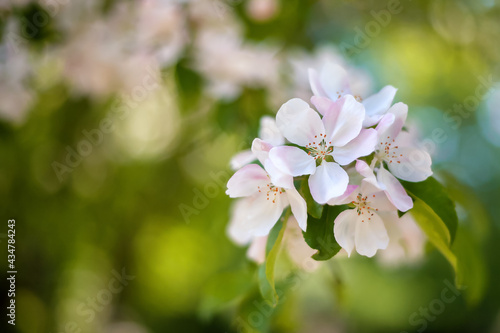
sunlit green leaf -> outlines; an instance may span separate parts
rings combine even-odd
[[[426,235],[431,243],[437,248],[450,263],[456,274],[456,286],[463,286],[462,275],[458,270],[457,258],[450,248],[450,234],[446,225],[440,217],[435,212],[432,208],[419,198],[415,198],[414,206],[411,212],[417,223]]]
[[[276,292],[275,285],[274,271],[277,258],[281,245],[286,227],[286,220],[288,219],[289,213],[287,213],[282,221],[278,222],[271,231],[269,235],[266,247],[266,260],[259,268],[258,272],[259,278],[259,285],[261,293],[264,299],[269,301],[274,306],[276,306],[278,302],[278,296]]]
[[[427,204],[444,223],[449,232],[450,240],[450,244],[452,244],[454,240],[458,223],[458,218],[455,209],[455,203],[450,199],[445,187],[432,177],[429,177],[428,179],[422,182],[417,182],[417,183],[401,181],[401,182],[409,194],[414,198],[418,198]]]

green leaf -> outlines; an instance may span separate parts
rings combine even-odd
[[[290,214],[290,209],[287,209],[283,222],[280,221],[274,226],[269,235],[266,246],[266,259],[264,263],[260,265],[258,272],[259,286],[263,298],[271,303],[274,308],[277,305],[279,300],[275,287],[275,281],[274,274],[276,261],[281,245],[286,227],[286,223]]]
[[[452,244],[454,240],[458,223],[458,218],[455,209],[455,203],[450,198],[445,188],[433,177],[429,177],[428,179],[422,182],[414,183],[412,182],[400,181],[411,197],[419,199],[426,203],[435,213],[444,224],[449,232],[450,240],[450,244]]]
[[[308,182],[309,177],[307,176],[301,181],[300,188],[299,192],[305,200],[307,205],[307,210],[308,214],[317,219],[320,219],[322,215],[323,209],[323,205],[321,205],[314,200],[311,195],[309,187]]]
[[[414,205],[411,213],[417,223],[433,245],[437,248],[450,263],[456,274],[456,279],[455,283],[458,287],[463,286],[462,275],[458,270],[457,258],[450,248],[450,234],[446,225],[443,221],[430,206],[419,198],[415,198]]]
[[[346,205],[338,206],[331,206],[325,205],[323,209],[323,213],[320,219],[315,218],[308,214],[307,228],[306,232],[303,232],[304,238],[308,245],[312,248],[319,251],[311,257],[318,261],[323,260],[327,260],[331,258],[339,252],[341,248],[335,239],[333,229],[335,217],[348,207]]]
[[[461,289],[466,289],[465,298],[470,306],[475,306],[480,302],[487,290],[487,274],[486,263],[483,254],[482,254],[480,242],[470,227],[460,225],[457,231],[457,236],[452,248],[457,258],[458,270],[457,274],[461,275],[456,278],[464,287]]]

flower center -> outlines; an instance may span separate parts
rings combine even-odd
[[[284,193],[285,193],[285,189],[276,186],[271,183],[268,183],[265,187],[263,186],[258,186],[258,191],[261,193],[266,193],[267,199],[268,200],[272,200],[272,203],[276,203],[276,198],[280,195]]]
[[[345,90],[339,90],[341,91],[336,91],[337,98],[339,99],[347,94],[351,94],[350,93],[349,91],[345,92],[343,91]],[[363,98],[359,95],[353,95],[356,101],[361,102],[363,101]]]
[[[389,136],[388,135],[386,143],[380,141],[378,150],[376,156],[379,160],[384,160],[389,163],[391,163],[395,162],[400,163],[399,158],[404,156],[397,150],[400,147],[393,145],[396,141]]]
[[[319,134],[319,140],[317,134],[315,137],[319,141],[314,141],[307,144],[306,144],[305,148],[309,155],[320,162],[328,155],[332,153],[334,148],[329,141],[327,145],[326,138],[326,134]]]
[[[369,196],[364,196],[360,193],[357,194],[356,200],[351,202],[356,208],[357,214],[358,212],[358,216],[363,215],[362,218],[363,216],[362,222],[365,222],[366,218],[368,220],[366,221],[371,221],[371,217],[375,214],[372,212],[378,211],[378,208],[371,207],[369,201],[367,201],[368,197]],[[376,196],[374,193],[372,196],[374,199]]]

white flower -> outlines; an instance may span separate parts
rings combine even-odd
[[[334,101],[348,94],[354,95],[356,99],[361,100],[366,110],[366,116],[363,122],[363,127],[369,127],[377,124],[390,107],[396,93],[397,89],[389,85],[384,87],[377,93],[365,99],[363,99],[349,81],[347,73],[344,68],[338,65],[330,63],[326,63],[323,67],[319,74],[313,69],[309,69],[309,79],[312,90],[315,96],[326,97]]]
[[[354,205],[354,209],[349,209],[340,213],[335,220],[334,227],[334,232],[335,238],[339,245],[347,251],[349,257],[355,247],[357,252],[362,255],[369,257],[374,256],[378,249],[385,249],[389,243],[389,238],[384,223],[378,213],[382,211],[391,211],[395,212],[397,209],[388,199],[385,193],[379,188],[374,185],[369,181],[363,179],[360,186],[349,186],[346,192],[343,196],[329,201],[330,205],[350,204]]]
[[[245,150],[238,153],[230,159],[230,165],[233,170],[237,170],[243,166],[253,162],[257,157],[255,153],[264,150],[268,152],[272,147],[283,145],[285,140],[276,125],[275,119],[269,116],[263,116],[260,120],[259,139],[254,140],[251,150]]]
[[[226,194],[233,198],[242,198],[236,203],[233,214],[230,233],[234,239],[239,239],[241,243],[244,243],[253,237],[267,235],[280,217],[284,209],[289,206],[301,229],[306,230],[307,218],[307,208],[305,200],[303,199],[293,185],[293,177],[282,174],[273,167],[271,161],[267,160],[264,163],[266,170],[255,164],[246,165],[236,172],[228,181]]]
[[[386,194],[388,198],[398,210],[405,212],[413,207],[413,202],[410,196],[406,192],[404,188],[398,180],[389,172],[382,167],[378,169],[377,176],[375,174],[372,168],[364,161],[358,160],[356,163],[356,170],[365,178],[364,181],[369,182],[373,185],[383,190]]]
[[[401,184],[395,177],[412,182],[420,182],[432,175],[430,155],[424,150],[413,147],[407,144],[411,142],[407,137],[409,134],[401,131],[406,119],[408,108],[406,104],[398,103],[391,107],[387,114],[384,116],[376,128],[378,135],[378,142],[375,148],[375,155],[370,169],[364,162],[358,161],[357,169],[363,176],[371,179],[375,179],[372,169],[375,168],[377,174],[376,180],[374,180],[381,188],[385,190],[391,201],[399,210],[404,212],[413,207],[413,203]],[[384,162],[387,166],[390,171],[385,170]]]
[[[377,256],[381,263],[390,266],[395,266],[405,264],[410,264],[415,263],[422,259],[424,252],[424,246],[426,241],[426,237],[411,214],[411,212],[404,214],[400,219],[396,213],[392,212],[390,213],[384,213],[380,214],[387,228],[390,240],[388,247]]]
[[[356,158],[370,154],[375,146],[376,134],[373,129],[362,129],[362,123],[365,113],[363,105],[355,100],[353,96],[347,95],[334,102],[324,98],[313,99],[317,108],[322,110],[324,117],[320,118],[319,114],[309,107],[307,103],[300,99],[293,99],[284,104],[277,113],[276,123],[281,132],[287,140],[303,148],[288,146],[275,147],[270,150],[269,157],[277,168],[290,175],[297,176],[310,174],[309,185],[314,200],[321,204],[344,193],[347,187],[349,178],[346,172],[341,166],[353,162]]]

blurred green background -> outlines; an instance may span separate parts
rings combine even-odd
[[[48,332],[250,332],[254,329],[277,332],[500,332],[499,192],[500,178],[500,92],[498,83],[500,52],[500,1],[491,0],[465,1],[437,0],[366,1],[232,0],[189,1],[53,1],[1,3],[0,94],[0,189],[1,210],[2,286],[7,290],[7,219],[16,219],[17,312],[16,331],[25,333]],[[389,265],[359,256],[333,258],[313,272],[296,271],[278,284],[286,296],[271,316],[261,303],[252,273],[256,267],[245,256],[246,249],[235,246],[226,236],[231,201],[224,193],[232,154],[249,147],[257,133],[260,116],[275,114],[281,104],[294,97],[309,98],[307,67],[319,68],[325,60],[341,62],[357,73],[366,91],[373,92],[390,83],[399,89],[395,99],[409,105],[410,118],[433,155],[433,170],[457,202],[460,225],[454,247],[467,275],[467,288],[441,310],[435,301],[454,279],[451,267],[439,253],[427,245],[422,259]],[[435,306],[440,315],[426,317],[420,309]],[[118,288],[113,279],[124,271],[129,278]],[[6,292],[2,291],[3,309],[9,304]]]

